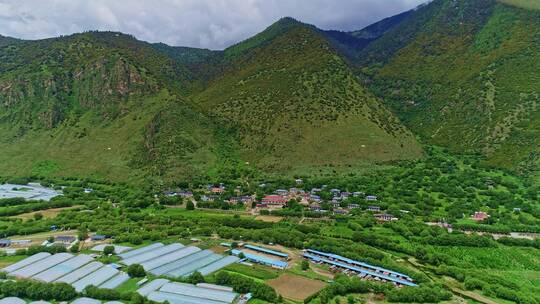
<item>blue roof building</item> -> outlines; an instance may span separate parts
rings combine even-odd
[[[289,257],[288,254],[281,252],[265,248],[257,246],[246,244],[244,247],[252,250],[268,254],[277,256],[283,258],[287,259]]]
[[[327,258],[314,255],[306,252],[303,256],[315,262],[320,262],[329,264],[338,267],[352,271],[357,272],[360,277],[364,277],[368,275],[377,278],[387,281],[407,286],[416,286],[418,285],[407,280],[392,276],[368,270],[353,266],[337,261],[331,260]]]
[[[288,263],[282,261],[276,260],[271,259],[266,257],[248,253],[236,249],[232,249],[231,252],[233,255],[238,256],[242,253],[245,257],[248,260],[252,262],[261,264],[265,265],[282,269],[286,268],[288,265]]]
[[[95,234],[96,235],[92,235],[91,238],[92,241],[101,241],[106,239],[107,237],[105,235]]]
[[[401,273],[392,271],[384,268],[372,265],[358,261],[354,260],[338,255],[319,251],[310,249],[306,249],[307,252],[317,255],[340,261],[349,264],[363,267],[375,271],[385,272],[391,274],[389,275],[398,276],[409,280],[413,280],[409,276]]]

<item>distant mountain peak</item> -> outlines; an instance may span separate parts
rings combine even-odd
[[[225,57],[234,57],[245,52],[249,50],[268,43],[277,37],[295,27],[300,26],[304,26],[316,29],[314,26],[311,26],[301,22],[291,17],[283,17],[269,26],[264,30],[258,34],[250,38],[236,44],[226,49],[225,50]]]

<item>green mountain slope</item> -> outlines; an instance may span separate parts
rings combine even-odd
[[[357,63],[360,71],[376,94],[384,99],[411,129],[429,142],[449,147],[455,151],[476,151],[485,154],[489,163],[523,172],[538,171],[540,163],[540,113],[538,107],[540,100],[540,12],[507,5],[491,0],[465,1],[436,0],[414,12],[396,28],[390,31],[361,51]]]
[[[19,42],[20,40],[10,37],[8,37],[0,35],[0,47],[2,47],[11,44]]]
[[[144,139],[144,129],[167,104],[187,93],[191,77],[189,70],[154,49],[149,45],[124,34],[104,32],[92,32],[65,37],[33,41],[23,41],[0,48],[0,171],[6,175],[36,175],[91,176],[116,180],[139,179],[147,172],[131,165],[139,145]]]
[[[144,43],[122,33],[94,32],[37,41],[11,41],[0,46],[0,168],[3,175],[86,176],[116,180],[141,180],[145,178],[167,182],[183,179],[208,178],[240,178],[255,174],[319,173],[323,171],[372,166],[379,163],[421,157],[421,149],[412,134],[371,94],[360,85],[357,78],[329,44],[321,31],[285,17],[261,33],[222,52]]]
[[[222,76],[211,82],[207,90],[193,96],[193,101],[218,121],[222,121],[233,129],[243,158],[267,170],[279,172],[325,166],[355,165],[399,159],[414,158],[420,156],[420,148],[411,134],[401,126],[399,121],[359,84],[344,62],[332,49],[326,40],[312,28],[285,18],[254,38],[246,41],[247,46],[237,45],[225,50],[225,54],[238,54],[238,50],[248,50],[232,61],[230,69]],[[282,31],[275,26],[281,26],[286,29]]]

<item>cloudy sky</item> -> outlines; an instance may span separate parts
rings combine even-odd
[[[112,30],[131,34],[142,40],[153,42],[164,42],[171,45],[222,49],[232,44],[247,38],[263,29],[281,17],[289,16],[324,29],[351,30],[359,29],[381,19],[415,7],[426,0],[0,0],[0,34],[25,39],[38,39],[90,30]]]

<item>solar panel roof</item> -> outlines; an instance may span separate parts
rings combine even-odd
[[[99,286],[99,288],[109,289],[113,289],[116,288],[128,280],[129,280],[129,275],[124,272],[120,272],[114,276],[110,279]]]
[[[41,252],[33,255],[18,262],[6,267],[1,270],[5,272],[9,273],[29,265],[45,258],[51,256],[51,254],[46,252]]]
[[[101,304],[101,301],[89,298],[80,298],[70,302],[73,304]]]
[[[188,275],[200,268],[205,266],[218,260],[222,258],[222,256],[217,254],[211,254],[211,255],[195,261],[189,264],[179,268],[167,273],[166,276],[179,277]]]
[[[123,260],[121,262],[127,265],[135,264],[139,264],[145,261],[151,260],[174,251],[175,251],[184,247],[184,245],[178,243],[174,243],[169,245],[150,250]]]
[[[71,284],[82,278],[95,271],[103,266],[103,264],[99,262],[92,262],[80,268],[54,281],[55,282],[62,282],[66,283]]]
[[[173,282],[171,282],[162,286],[158,291],[178,294],[192,297],[201,298],[208,300],[230,303],[236,298],[237,294],[233,292],[224,291],[215,289],[204,288],[189,284]]]
[[[139,248],[117,255],[123,259],[126,259],[132,257],[136,255],[139,255],[145,252],[164,246],[162,243],[153,243],[153,244]]]
[[[157,268],[150,270],[150,274],[151,273],[155,275],[162,275],[175,270],[181,267],[189,264],[195,261],[213,254],[214,253],[210,250],[204,250],[193,254],[181,259],[168,264],[166,264]]]
[[[169,282],[169,280],[165,279],[157,279],[147,283],[138,289],[137,292],[138,293],[143,296],[146,296],[152,292],[157,290],[165,284]]]
[[[93,260],[89,255],[81,254],[54,266],[34,276],[33,279],[40,280],[46,282],[51,282],[79,268]]]
[[[99,269],[93,272],[72,284],[76,291],[80,292],[84,290],[84,288],[90,285],[98,286],[112,277],[118,273],[119,271],[113,268],[106,266],[104,266]]]
[[[215,301],[182,295],[164,292],[154,291],[148,295],[148,299],[153,301],[160,302],[168,301],[171,304],[223,304],[227,302]]]
[[[5,297],[7,298],[0,299],[0,304],[25,304],[27,303],[23,300],[19,298],[15,297]]]
[[[239,259],[238,257],[234,256],[227,256],[223,258],[212,263],[197,270],[199,272],[204,276],[205,276],[225,267],[238,261]]]
[[[196,247],[190,246],[186,247],[180,249],[153,259],[141,263],[141,265],[147,271],[161,266],[174,261],[178,260],[197,252],[202,250]]]
[[[16,270],[10,273],[10,275],[23,277],[27,278],[39,273],[60,263],[73,257],[73,255],[68,253],[57,253],[59,254],[52,255],[38,261],[22,268]]]

